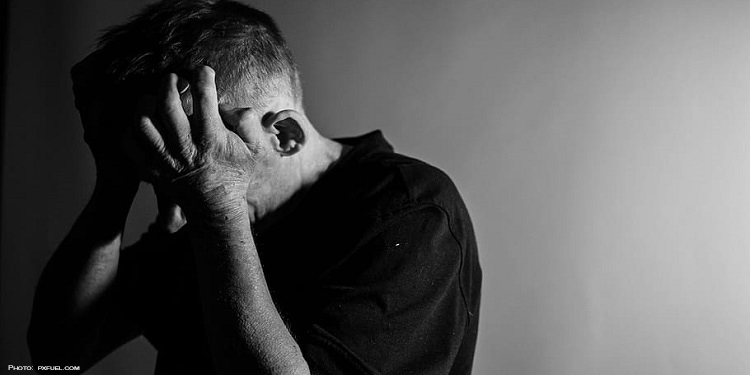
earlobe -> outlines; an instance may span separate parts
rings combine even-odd
[[[264,126],[274,137],[273,141],[276,151],[283,156],[290,156],[295,154],[304,146],[305,140],[304,130],[300,123],[303,119],[299,113],[293,110],[284,110],[268,117],[264,122]]]

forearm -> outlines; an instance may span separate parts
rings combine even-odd
[[[98,332],[105,311],[106,297],[114,282],[117,272],[123,227],[136,190],[137,186],[113,186],[97,184],[89,202],[66,237],[53,255],[44,270],[37,286],[28,338],[33,356],[43,359],[52,356],[64,359],[77,359],[93,352]]]
[[[204,214],[203,218],[195,223],[192,232],[196,246],[195,255],[207,332],[216,369],[220,373],[237,373],[248,370],[260,370],[264,373],[277,374],[303,374],[309,371],[297,344],[284,324],[274,305],[268,290],[252,235],[246,203],[242,201],[225,208]]]

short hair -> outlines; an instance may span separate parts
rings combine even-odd
[[[104,62],[104,76],[113,84],[130,92],[148,92],[154,89],[159,77],[169,72],[188,77],[199,65],[208,65],[216,71],[217,92],[220,100],[235,100],[248,97],[253,108],[262,108],[272,96],[285,94],[301,105],[302,94],[298,68],[282,34],[271,17],[263,12],[231,0],[163,0],[147,7],[124,24],[108,29],[99,40],[98,51]]]

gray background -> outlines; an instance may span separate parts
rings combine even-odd
[[[341,1],[256,1],[279,21],[302,67],[308,114],[325,135],[355,135],[379,127],[400,151],[427,160],[450,174],[463,194],[475,223],[485,273],[481,328],[474,370],[478,374],[750,374],[750,135],[750,1],[611,0],[511,1]],[[30,364],[24,338],[34,284],[45,261],[86,202],[92,187],[94,170],[73,107],[67,69],[88,52],[100,28],[123,21],[145,1],[72,1],[10,0],[8,73],[2,168],[2,298],[0,366]],[[141,339],[95,367],[95,374],[151,373],[154,352]],[[153,196],[141,194],[128,227],[131,242],[153,216]]]

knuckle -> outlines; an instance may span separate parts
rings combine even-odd
[[[162,109],[163,113],[169,118],[172,119],[177,117],[180,113],[181,107],[176,107],[173,103],[168,100],[165,100],[163,104]]]
[[[215,71],[211,68],[207,66],[203,66],[197,69],[196,80],[197,80],[195,90],[196,95],[203,97],[209,97],[215,94]]]
[[[195,148],[192,143],[192,141],[189,136],[184,136],[177,140],[179,146],[181,159],[185,161],[189,161],[193,159],[195,152]]]
[[[203,156],[199,154],[198,150],[193,147],[188,150],[186,154],[189,161],[191,165],[201,164],[204,160]]]
[[[214,95],[215,91],[215,89],[210,85],[205,80],[202,84],[198,86],[196,94],[200,97],[199,98],[204,100],[209,99]]]

